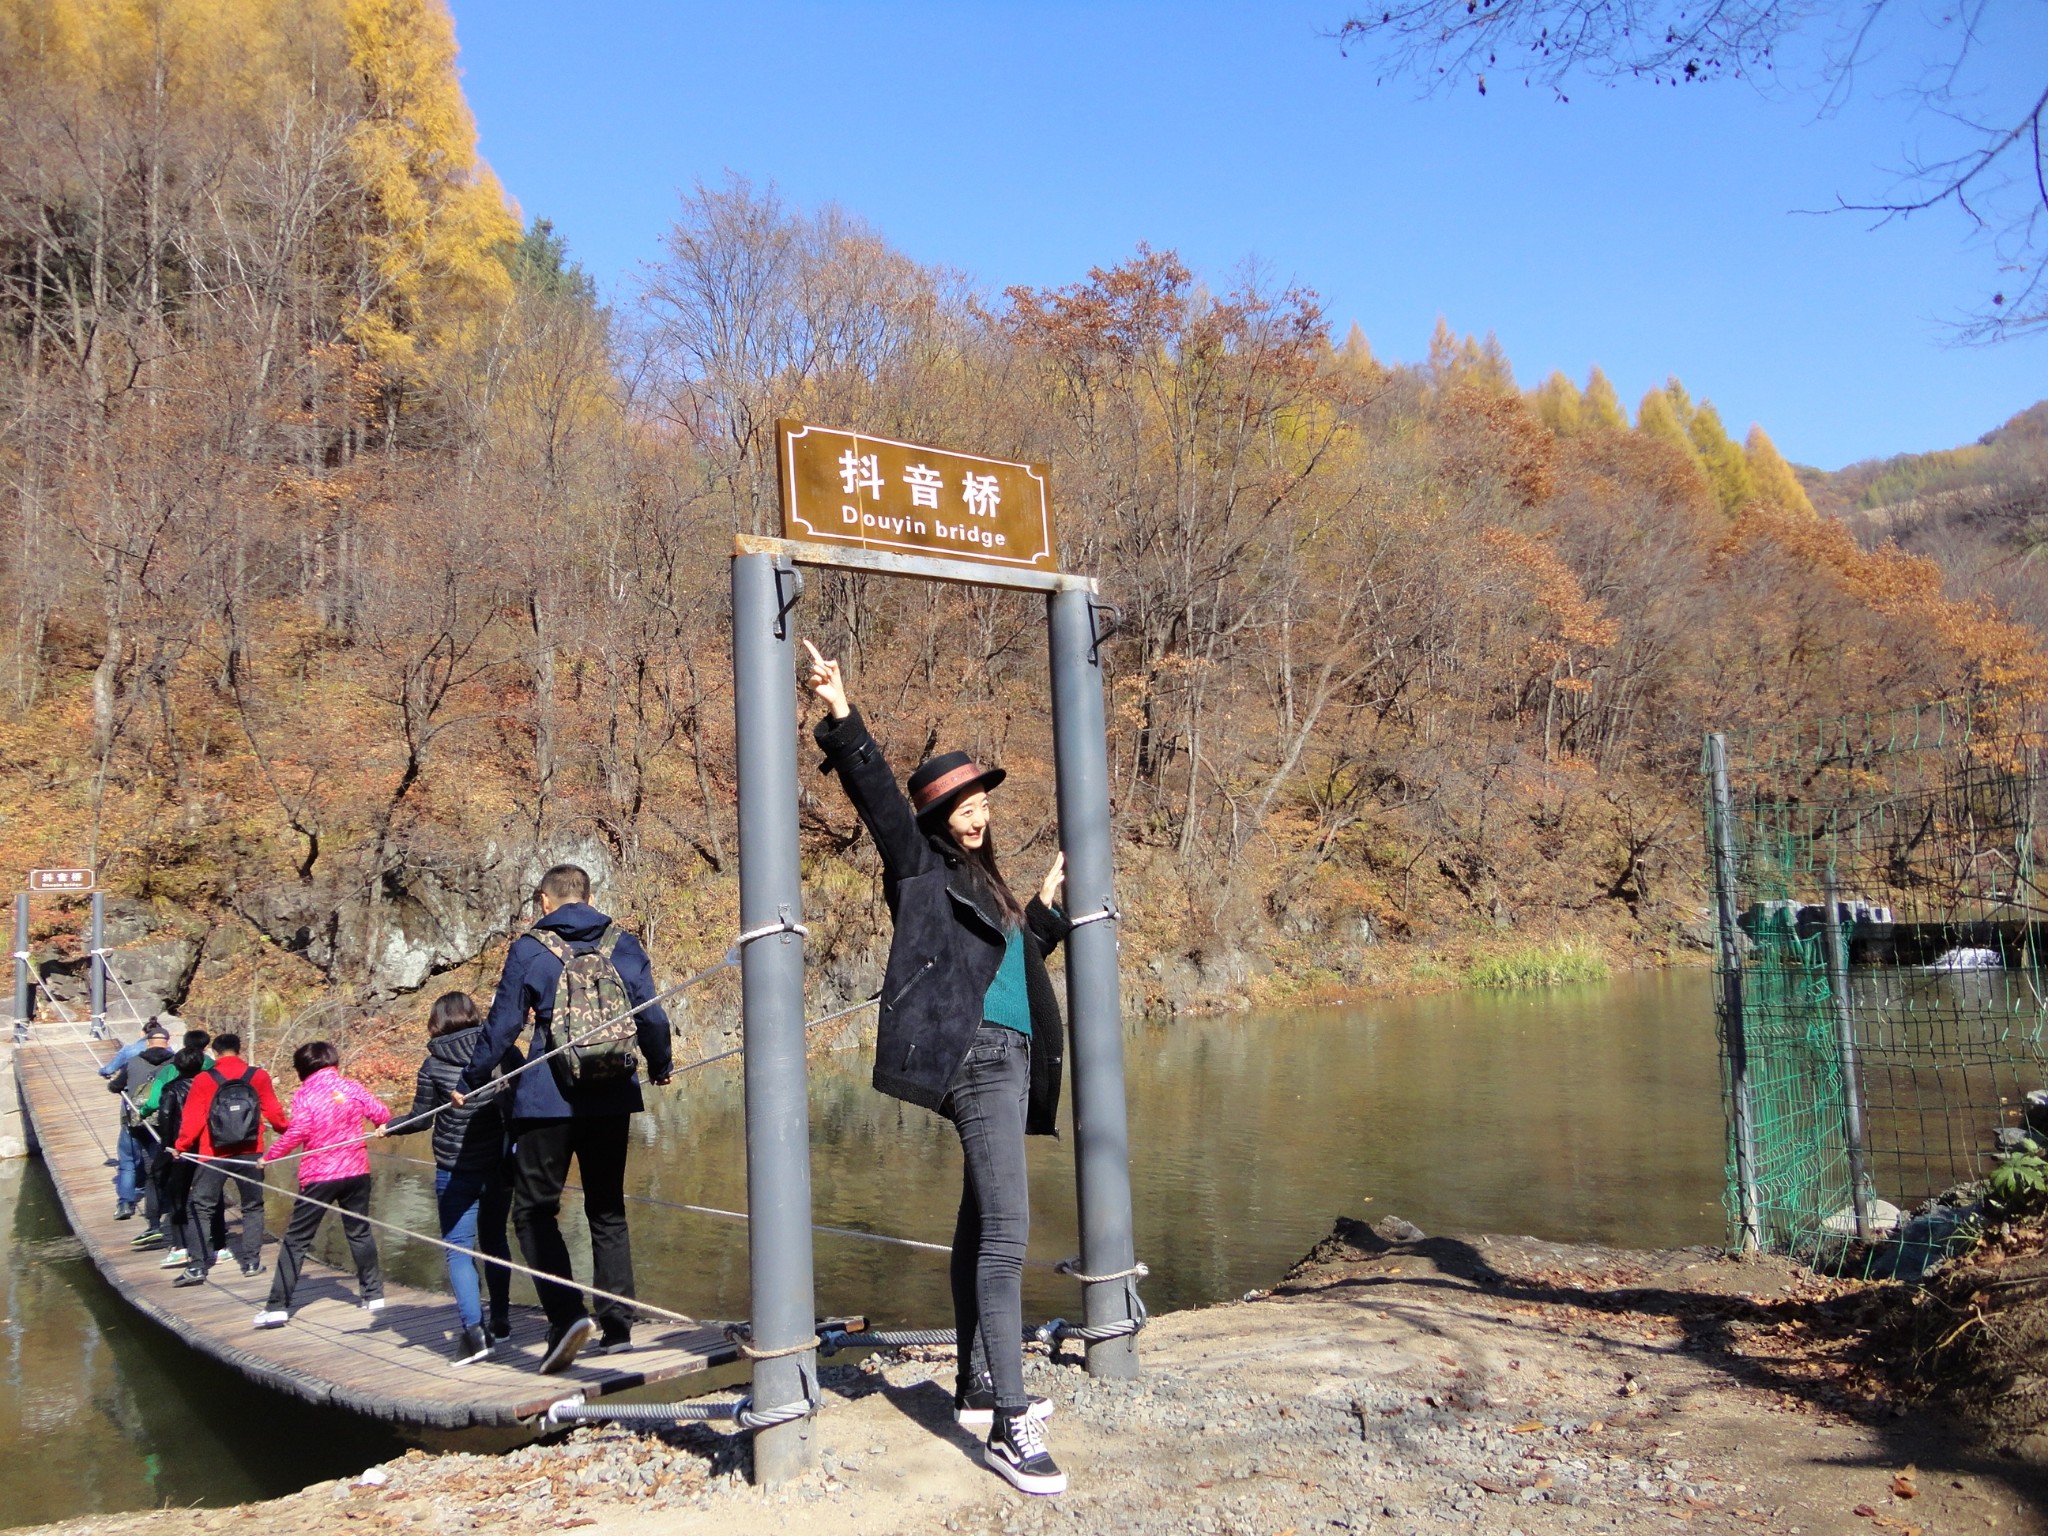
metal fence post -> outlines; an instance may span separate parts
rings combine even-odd
[[[794,1349],[813,1337],[815,1318],[804,1009],[804,950],[800,934],[784,930],[746,944],[742,958],[744,1069],[748,1182],[752,1345],[762,1351]],[[769,554],[735,555],[731,575],[738,778],[740,921],[743,932],[801,922],[796,683],[789,611],[801,586],[794,566]],[[806,1418],[758,1430],[753,1443],[755,1482],[765,1486],[787,1485],[813,1463],[813,1420]],[[754,1359],[752,1379],[753,1406],[763,1411],[816,1400],[815,1350]]]
[[[1852,1185],[1852,1201],[1857,1238],[1866,1242],[1873,1240],[1872,1193],[1868,1179],[1859,1056],[1853,1021],[1853,1005],[1849,990],[1848,958],[1839,911],[1839,896],[1836,878],[1831,869],[1825,879],[1825,938],[1830,988],[1835,998],[1839,1059],[1844,1091],[1844,1138]]]
[[[91,1018],[90,1037],[95,1040],[107,1039],[106,1010],[106,964],[103,952],[105,941],[104,930],[105,908],[104,894],[96,891],[91,898],[89,985],[89,1003]],[[254,1059],[252,1042],[250,1059]]]
[[[1738,925],[1737,858],[1725,736],[1713,732],[1707,739],[1712,792],[1712,832],[1722,992],[1721,1003],[1723,1030],[1729,1058],[1734,1161],[1740,1211],[1737,1248],[1746,1252],[1761,1247],[1762,1222],[1755,1166],[1754,1126],[1743,1003],[1742,938]]]
[[[29,896],[22,892],[15,897],[14,994],[14,1032],[17,1043],[28,1039],[30,1012],[29,931]]]
[[[1097,645],[1097,606],[1090,592],[1076,585],[1049,597],[1050,651],[1059,825],[1066,862],[1065,911],[1078,923],[1067,940],[1067,982],[1072,1040],[1072,1069],[1082,1273],[1105,1276],[1129,1270],[1135,1263],[1114,898],[1104,688]],[[1097,1377],[1130,1379],[1139,1371],[1134,1337],[1126,1336],[1087,1345],[1087,1369]],[[1083,1322],[1095,1327],[1126,1319],[1132,1312],[1126,1280],[1085,1285]]]

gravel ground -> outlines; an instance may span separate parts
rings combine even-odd
[[[656,1435],[593,1427],[502,1455],[410,1453],[351,1482],[321,1484],[270,1504],[70,1521],[61,1531],[226,1531],[281,1536],[313,1531],[442,1532],[592,1528],[593,1532],[1127,1532],[1150,1536],[1302,1536],[1318,1533],[1773,1531],[1791,1533],[2048,1532],[2039,1462],[1975,1450],[1891,1404],[1812,1333],[1814,1309],[1843,1291],[1777,1261],[1737,1264],[1704,1251],[1638,1255],[1513,1239],[1427,1240],[1397,1221],[1371,1229],[1347,1222],[1275,1291],[1236,1304],[1158,1318],[1142,1339],[1143,1379],[1129,1384],[1094,1382],[1072,1361],[1030,1358],[1029,1387],[1056,1402],[1051,1441],[1074,1486],[1062,1499],[1019,1496],[979,1465],[979,1442],[950,1423],[950,1359],[888,1355],[825,1368],[826,1407],[814,1427],[819,1467],[795,1486],[767,1494],[748,1486],[746,1439],[704,1426]]]

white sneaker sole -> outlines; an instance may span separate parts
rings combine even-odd
[[[597,1336],[598,1328],[593,1320],[584,1317],[568,1329],[562,1338],[544,1358],[539,1368],[541,1374],[558,1374],[568,1369],[587,1344]]]
[[[988,1430],[993,1428],[994,1414],[992,1409],[969,1408],[955,1410],[956,1424],[964,1428]],[[1054,1405],[1050,1400],[1034,1398],[1026,1411],[1026,1417],[1040,1421],[1047,1421],[1053,1416]]]
[[[289,1320],[289,1314],[285,1312],[267,1312],[257,1314],[252,1326],[261,1331],[285,1327]]]
[[[1024,1493],[1038,1495],[1057,1495],[1065,1492],[1068,1485],[1067,1475],[1063,1472],[1050,1476],[1036,1476],[1025,1472],[991,1449],[984,1448],[984,1462],[1000,1476]]]

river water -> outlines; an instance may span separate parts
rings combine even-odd
[[[1132,1024],[1127,1059],[1138,1254],[1152,1269],[1144,1294],[1155,1311],[1201,1304],[1271,1284],[1342,1216],[1401,1215],[1429,1231],[1493,1231],[1642,1247],[1720,1241],[1721,1120],[1709,977],[1689,971],[1537,992],[1449,994],[1353,1007]],[[0,1272],[6,1286],[0,1416],[0,1527],[166,1503],[227,1503],[274,1495],[381,1460],[399,1447],[385,1431],[254,1388],[137,1316],[105,1286],[68,1232],[48,1181],[35,1162],[0,1164]],[[819,1222],[946,1243],[959,1190],[959,1148],[947,1124],[871,1091],[863,1050],[815,1057],[811,1079],[815,1208]],[[633,1166],[633,1190],[654,1200],[737,1209],[745,1205],[740,1075],[735,1062],[696,1073],[635,1123],[646,1141]],[[643,1297],[703,1317],[746,1315],[745,1226],[646,1203],[635,1208],[635,1258]],[[819,1309],[928,1328],[949,1323],[944,1256],[820,1234],[815,1251]],[[1052,1262],[1076,1252],[1071,1142],[1032,1142],[1033,1258]],[[386,1219],[432,1231],[431,1171],[408,1163],[381,1164],[377,1212]],[[1041,1267],[1026,1271],[1026,1318],[1036,1320],[1075,1309],[1077,1286]],[[403,1280],[443,1287],[442,1258],[425,1244],[386,1246],[387,1265]],[[424,1137],[393,1147],[427,1156]]]

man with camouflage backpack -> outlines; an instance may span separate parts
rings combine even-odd
[[[644,1109],[635,1055],[644,1058],[649,1082],[665,1085],[671,1072],[670,1024],[657,1003],[649,958],[639,940],[589,904],[590,878],[579,866],[559,865],[542,875],[536,897],[543,916],[514,940],[483,1029],[454,1101],[482,1089],[531,1021],[534,1031],[527,1058],[556,1053],[511,1080],[510,1129],[515,1145],[511,1215],[524,1257],[530,1268],[571,1280],[570,1256],[559,1227],[560,1202],[572,1158],[577,1163],[592,1248],[593,1286],[622,1297],[635,1295],[624,1187],[630,1116]],[[599,1351],[630,1346],[631,1312],[618,1302],[598,1300],[593,1324],[580,1292],[568,1286],[536,1282],[550,1324],[542,1372],[563,1371],[600,1331]]]

